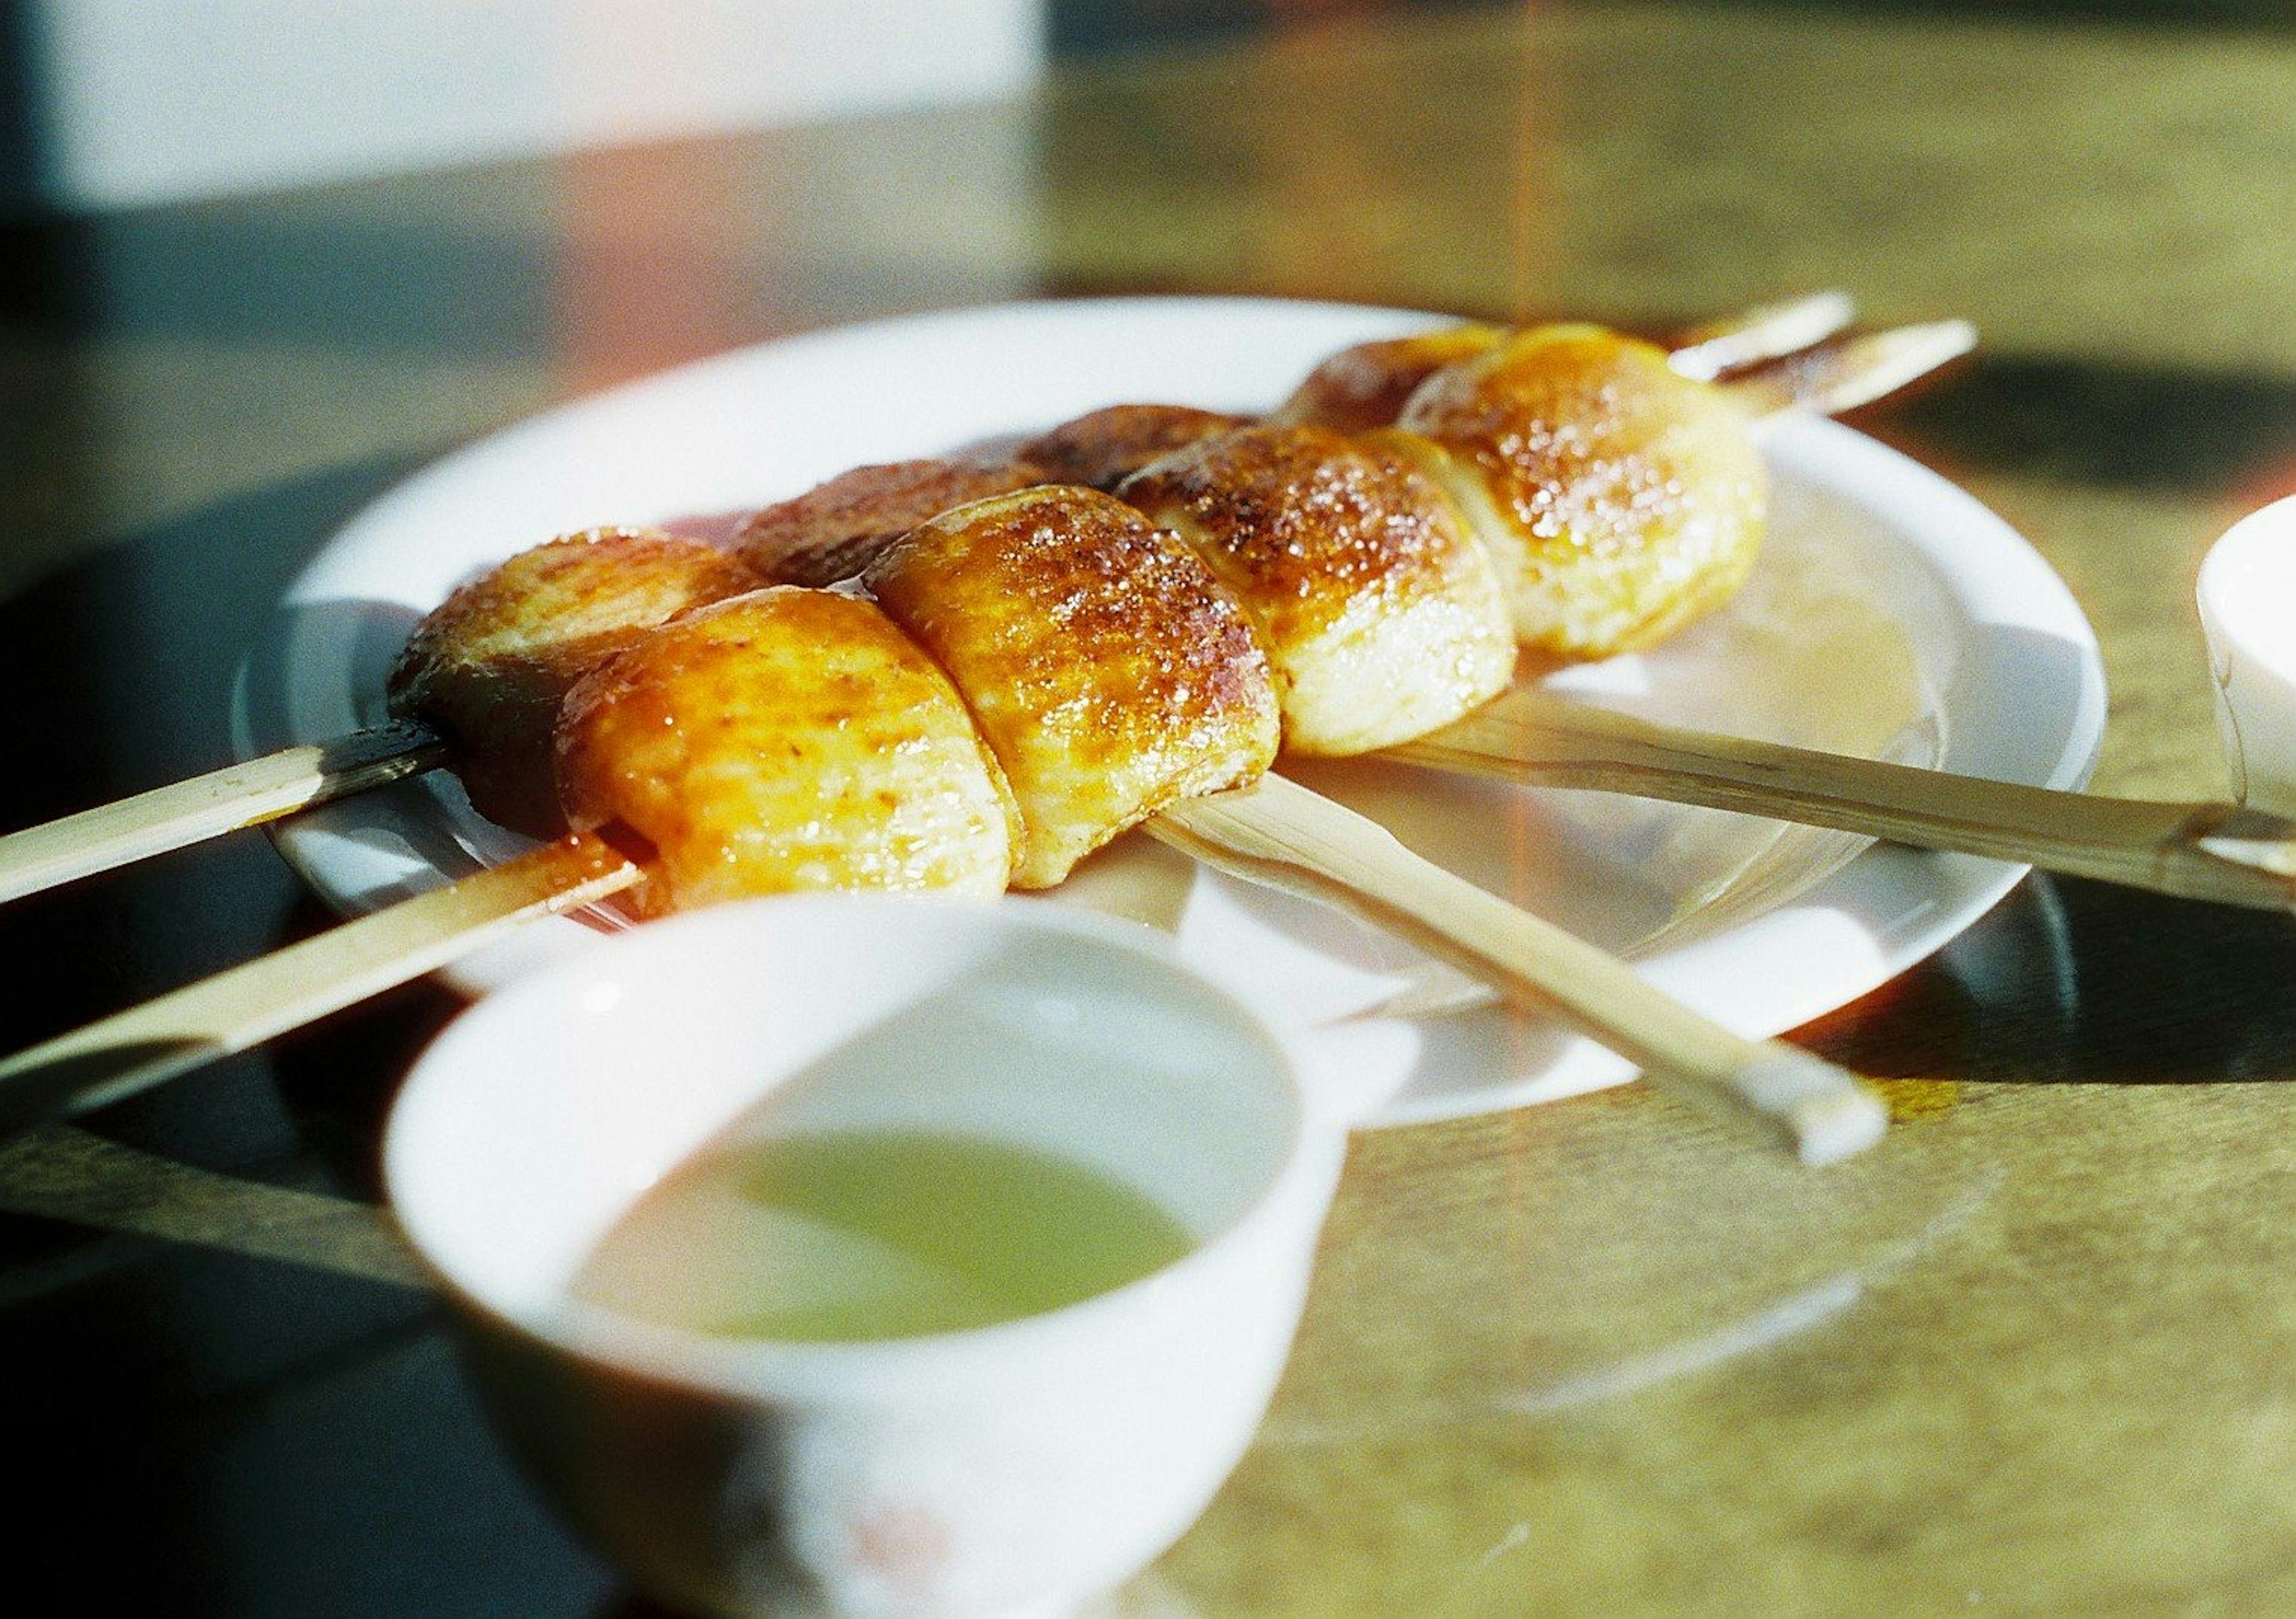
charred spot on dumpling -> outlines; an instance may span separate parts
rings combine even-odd
[[[1025,829],[1013,882],[1030,888],[1057,883],[1083,855],[1177,798],[1247,782],[1265,769],[1275,752],[1280,722],[1270,670],[1242,610],[1184,543],[1112,497],[1078,487],[1052,486],[978,502],[923,524],[883,551],[864,581],[895,620],[942,666],[964,697],[1011,784]]]
[[[1014,819],[998,770],[949,680],[872,602],[832,592],[777,585],[693,612],[643,639],[582,680],[565,702],[556,765],[567,819],[578,829],[625,826],[653,846],[652,874],[636,897],[648,915],[756,895],[816,889],[944,890],[984,895],[1001,892],[1011,869]]]
[[[447,739],[455,771],[479,813],[512,829],[546,838],[564,830],[552,784],[552,738],[561,703],[573,683],[602,660],[680,612],[756,587],[760,582],[744,561],[700,542],[648,529],[606,527],[570,535],[522,552],[456,590],[422,621],[396,662],[386,688],[392,715],[422,721]]]

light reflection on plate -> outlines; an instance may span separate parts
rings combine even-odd
[[[331,737],[380,718],[381,675],[409,625],[462,578],[515,551],[571,528],[742,509],[788,495],[851,465],[915,455],[1037,428],[1110,402],[1161,400],[1248,412],[1272,404],[1327,352],[1430,323],[1424,314],[1245,299],[1130,299],[999,307],[844,329],[723,356],[533,419],[437,463],[371,506],[331,541],[297,581],[243,672],[235,730],[242,753]],[[1660,719],[2062,787],[2083,780],[2103,729],[2104,691],[2092,633],[2059,580],[2020,537],[1964,493],[1886,447],[1833,422],[1804,421],[1767,437],[1777,497],[1766,557],[1739,601],[1654,652],[1552,675],[1557,687]],[[1739,1031],[1762,1035],[1796,1026],[1872,988],[1956,936],[2014,882],[2019,870],[1976,859],[1891,849],[1722,814],[1590,794],[1534,792],[1359,761],[1302,770],[1314,783],[1377,814],[1408,844],[1642,963],[1651,979]],[[1626,1077],[1626,1065],[1583,1040],[1494,1010],[1446,1010],[1455,987],[1441,969],[1351,920],[1184,866],[1134,838],[1095,861],[1059,903],[1089,903],[1172,931],[1182,953],[1242,994],[1313,1026],[1327,1083],[1382,1124],[1474,1112],[1574,1093]],[[281,850],[332,905],[354,914],[517,853],[523,842],[477,818],[443,775],[325,807],[279,830]],[[466,960],[450,976],[473,992],[582,942],[584,926],[561,920]]]

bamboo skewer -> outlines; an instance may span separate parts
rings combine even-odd
[[[1830,415],[1850,410],[1887,396],[1972,350],[1978,340],[1975,328],[1965,321],[1949,320],[1884,330],[1818,346],[1759,371],[1731,378],[1720,384],[1756,417],[1754,427],[1807,415]]]
[[[2296,909],[2296,822],[2229,803],[2130,800],[2023,785],[1669,726],[1520,687],[1460,721],[1378,756],[1414,765],[1538,786],[1603,791],[1752,814],[1934,849],[1967,853],[2174,895],[2266,910]],[[358,732],[325,749],[297,748],[87,813],[73,822],[133,814],[135,826],[73,857],[18,862],[0,838],[0,898],[35,890],[41,877],[75,864],[78,875],[270,819],[437,766],[444,745],[419,726],[404,723]],[[261,803],[226,802],[229,781],[279,762],[276,795]],[[312,770],[308,755],[363,760],[358,769]],[[48,837],[72,823],[62,821],[14,838]]]
[[[1712,380],[1729,372],[1781,358],[1815,346],[1849,328],[1854,318],[1854,307],[1848,294],[1830,290],[1748,309],[1676,334],[1669,359],[1675,371],[1700,380]]]
[[[1736,1124],[1755,1126],[1813,1165],[1833,1162],[1874,1144],[1887,1124],[1884,1106],[1846,1071],[1789,1045],[1740,1037],[1651,986],[1621,961],[1407,851],[1376,822],[1273,773],[1248,787],[1172,805],[1148,823],[1151,835],[1208,863],[1258,883],[1343,907],[1488,984],[1516,1008],[1551,1013],[1640,1067],[1651,1081]]]
[[[1373,822],[1296,784],[1271,776],[1252,787],[1176,805],[1149,822],[1152,834],[1245,877],[1353,909],[1490,984],[1510,1003],[1560,1011],[1566,1021],[1730,1118],[1759,1124],[1811,1164],[1827,1163],[1871,1145],[1886,1122],[1882,1106],[1848,1073],[1790,1047],[1744,1041],[1649,987],[1620,961],[1409,853]],[[580,834],[73,1032],[0,1062],[0,1131],[102,1105],[409,980],[491,941],[521,922],[584,905],[642,880],[643,871],[599,838]]]
[[[2180,803],[2114,798],[2021,785],[1748,740],[1689,732],[1520,688],[1436,732],[1385,751],[1382,756],[1417,765],[1541,786],[1603,790],[1761,815],[1927,847],[1975,854],[2175,895],[2273,911],[2296,911],[2296,822],[2227,803]]]
[[[241,1051],[428,972],[529,920],[578,908],[634,885],[644,872],[597,838],[571,836],[447,887],[416,896],[0,1060],[0,1132],[13,1132],[62,1114],[83,1112],[140,1092],[212,1059]]]
[[[424,773],[446,763],[446,747],[435,735],[414,723],[397,723],[356,732],[324,744],[291,748],[0,838],[0,903],[237,830],[251,827],[320,803]]]

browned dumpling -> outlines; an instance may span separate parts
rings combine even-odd
[[[1522,644],[1572,658],[1596,658],[1647,645],[1726,600],[1747,576],[1759,545],[1767,497],[1765,472],[1741,409],[1724,390],[1677,374],[1660,348],[1593,326],[1552,326],[1528,331],[1431,375],[1412,396],[1397,425],[1439,449],[1428,462],[1492,553]]]
[[[1421,734],[1456,719],[1506,689],[1517,653],[1506,605],[1488,557],[1466,532],[1447,498],[1380,433],[1352,441],[1322,427],[1256,426],[1210,437],[1153,463],[1121,487],[1120,498],[1187,540],[1250,616],[1278,676],[1287,749],[1304,754],[1342,755],[1371,751]]]
[[[953,459],[921,459],[860,467],[833,478],[799,496],[758,511],[743,522],[733,549],[769,582],[824,586],[857,576],[888,540],[957,504],[1046,481],[1043,474],[1017,462],[979,462]]]
[[[456,772],[479,812],[500,824],[540,837],[564,830],[551,783],[552,738],[560,706],[568,689],[600,660],[682,611],[756,587],[760,582],[744,563],[699,542],[645,529],[599,528],[569,536],[521,553],[454,593],[424,619],[396,662],[388,683],[390,711],[398,717],[419,719],[447,740]]]
[[[1397,339],[1367,342],[1341,351],[1321,363],[1269,419],[1274,421],[1317,424],[1347,432],[1391,426],[1415,389],[1436,371],[1486,352],[1507,334],[1502,327],[1466,323]]]
[[[1244,783],[1266,770],[1278,746],[1279,717],[1271,673],[1243,615],[1185,544],[1111,496],[1072,487],[1053,486],[976,502],[924,523],[882,551],[864,580],[897,623],[947,671],[965,699],[1009,780],[1025,829],[1013,880],[1019,887],[1056,884],[1083,855],[1177,798]]]
[[[1241,418],[1181,405],[1119,405],[1088,413],[1023,443],[1016,453],[1021,460],[1041,470],[1041,481],[1078,485],[1112,492],[1128,476],[1170,452],[1243,424]]]
[[[872,602],[842,593],[784,586],[768,588],[693,612],[638,642],[577,684],[565,703],[558,746],[558,779],[568,820],[576,828],[625,827],[652,846],[651,875],[636,897],[647,915],[757,895],[814,889],[944,890],[980,895],[1002,892],[1011,866],[1015,817],[996,765],[952,683]]]

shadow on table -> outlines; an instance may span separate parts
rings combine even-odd
[[[1980,353],[1956,365],[1946,381],[1882,407],[1895,426],[1960,466],[2013,470],[2021,475],[2126,488],[2212,493],[2244,486],[2285,465],[2290,442],[2296,442],[2296,384],[2277,375],[2144,365],[2086,357]]]
[[[2149,1084],[2296,1082],[2296,923],[2287,915],[2217,905],[2034,872],[1990,914],[1939,953],[1931,970],[1913,973],[1798,1033],[1798,1037],[1882,1079],[1945,1077],[2010,1083],[2083,1083]]]

